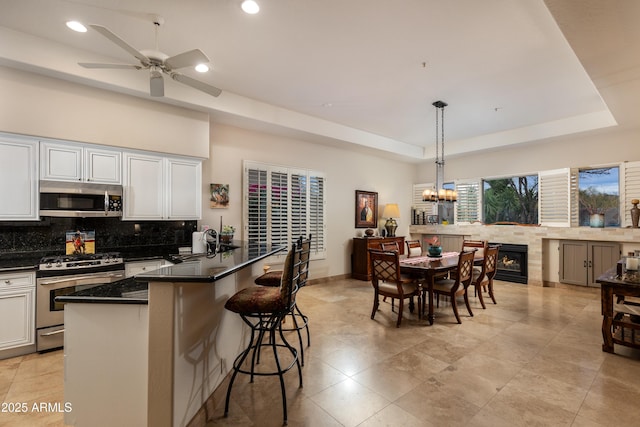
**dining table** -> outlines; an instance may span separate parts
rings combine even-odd
[[[426,286],[425,292],[428,294],[428,311],[427,318],[431,326],[435,321],[433,298],[433,287],[436,279],[457,268],[458,264],[459,252],[445,252],[436,257],[427,255],[423,255],[415,257],[402,257],[400,260],[400,266],[401,272],[418,277],[423,287]],[[424,306],[418,310],[422,316],[424,310]],[[474,262],[482,261],[482,257],[478,257]],[[423,296],[423,306],[425,303]]]
[[[458,258],[461,252],[444,252],[439,256],[423,255],[412,257],[406,256],[400,257],[400,270],[402,273],[409,274],[418,278],[423,287],[423,292],[429,294],[429,310],[427,313],[427,319],[432,326],[435,319],[433,307],[433,286],[437,277],[441,277],[458,268]],[[474,265],[482,264],[484,259],[482,254],[474,250],[475,254],[473,261]],[[420,315],[424,314],[425,299],[423,294],[422,302],[423,306],[420,310]]]

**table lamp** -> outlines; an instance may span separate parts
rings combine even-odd
[[[395,237],[395,232],[397,228],[397,223],[394,218],[399,218],[400,214],[399,211],[398,204],[386,204],[382,216],[384,218],[388,218],[385,224],[385,228],[387,233],[387,236],[391,237]]]

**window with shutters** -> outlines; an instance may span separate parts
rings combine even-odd
[[[326,178],[323,173],[246,161],[244,165],[244,181],[243,188],[245,236],[256,247],[266,244],[289,246],[301,236],[312,234],[312,257],[316,259],[325,257],[326,247],[325,222],[326,224],[325,193]]]

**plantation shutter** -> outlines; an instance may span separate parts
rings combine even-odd
[[[578,170],[566,168],[539,172],[539,192],[538,196],[539,220],[540,224],[546,226],[565,227],[578,226]]]
[[[307,229],[308,219],[308,181],[306,171],[291,171],[290,174],[291,181],[290,185],[291,191],[290,204],[291,208],[290,223],[290,236],[292,240],[299,236],[308,234]]]
[[[267,218],[267,171],[265,167],[261,168],[257,165],[251,164],[245,165],[245,210],[246,214],[245,229],[245,235],[247,240],[261,242],[266,242],[267,238],[268,223]]]
[[[622,209],[625,215],[621,215],[622,222],[621,227],[626,227],[632,225],[630,210],[632,206],[631,201],[633,199],[640,199],[640,162],[626,162],[621,165],[621,174],[620,172],[622,195],[621,193]]]
[[[286,170],[272,170],[270,172],[270,205],[271,243],[274,245],[284,245],[289,246],[289,191],[288,175]]]
[[[322,173],[245,161],[243,190],[244,194],[244,211],[245,238],[253,243],[256,248],[266,244],[289,246],[301,236],[313,233],[311,258],[324,258],[326,254],[326,239],[325,178]]]
[[[319,257],[324,257],[326,250],[326,244],[325,225],[326,221],[325,216],[325,179],[323,175],[316,172],[310,172],[309,177],[309,233],[313,233],[311,250],[313,254],[319,255]]]
[[[481,211],[480,180],[475,180],[471,181],[455,181],[455,187],[457,194],[457,203],[455,203],[455,221],[457,224],[472,223],[480,220],[481,216],[480,213]]]

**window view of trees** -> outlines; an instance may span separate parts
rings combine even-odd
[[[609,227],[614,226],[620,226],[619,201],[619,167],[607,167],[609,168],[587,169],[579,170],[579,226],[589,226],[591,215],[596,214],[604,214],[604,226]]]
[[[538,175],[525,176],[490,180],[483,180],[483,213],[484,222],[488,224],[499,222],[511,222],[525,224],[538,224]]]

